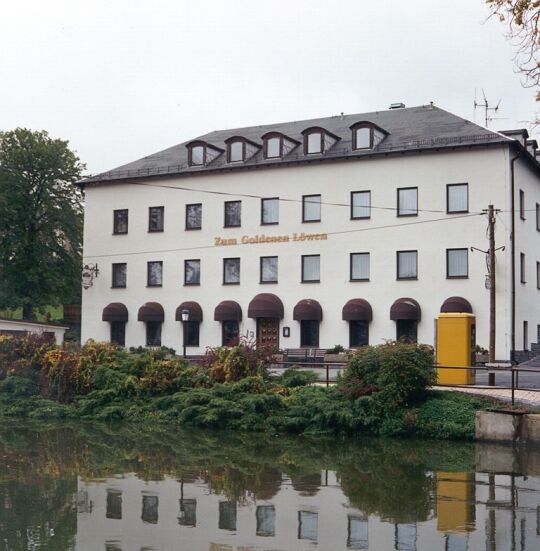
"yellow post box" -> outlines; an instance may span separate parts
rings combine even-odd
[[[436,501],[437,521],[437,529],[442,532],[449,533],[466,533],[475,529],[475,486],[474,473],[458,472],[445,472],[439,471],[436,476],[437,482],[437,497]]]
[[[444,366],[461,367],[470,367],[475,365],[475,354],[476,338],[475,315],[468,313],[440,313],[437,319],[437,348],[436,352],[437,368],[437,382],[441,384],[475,384],[475,370],[457,369],[445,369]]]

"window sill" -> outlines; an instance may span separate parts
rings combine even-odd
[[[127,287],[127,285],[123,286],[114,286],[114,285],[109,288],[114,289],[126,289]]]
[[[417,217],[418,215],[418,213],[408,214],[401,214],[397,213],[397,217],[403,218],[408,217]]]
[[[446,214],[450,215],[457,214],[465,214],[469,213],[469,210],[461,210],[449,211],[447,210]]]
[[[223,282],[222,285],[240,285],[240,282]]]
[[[403,277],[401,278],[399,277],[395,279],[398,281],[417,281],[418,279],[418,277]]]
[[[160,288],[164,285],[160,284],[147,284],[146,287],[149,288]]]
[[[278,222],[261,222],[260,225],[262,226],[266,226],[277,225],[280,223]]]
[[[348,281],[353,282],[369,282],[370,280],[371,279],[367,278],[359,279],[361,278],[355,279],[352,278]]]
[[[112,232],[112,235],[128,235],[128,234],[127,230],[126,232]]]
[[[261,281],[258,283],[266,285],[271,284],[276,284],[279,282],[276,280],[274,281]]]
[[[320,280],[302,280],[301,283],[305,283],[309,284],[314,283],[320,283]]]
[[[164,229],[149,229],[147,233],[163,233],[164,231]]]
[[[184,283],[184,286],[189,286],[191,287],[196,286],[200,286],[200,282],[196,283]]]
[[[185,231],[191,231],[202,230],[202,226],[198,227],[185,227]]]
[[[351,216],[350,219],[351,220],[367,220],[371,219],[371,216],[367,216],[355,217]]]
[[[225,225],[223,226],[224,230],[226,228],[240,228],[241,226],[241,224],[237,224],[239,225]]]
[[[469,279],[469,277],[468,275],[460,276],[448,276],[447,274],[446,279],[454,280],[457,279]]]
[[[321,219],[316,219],[318,220],[302,220],[302,223],[317,223],[321,222]]]

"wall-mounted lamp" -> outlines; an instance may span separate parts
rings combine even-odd
[[[85,264],[82,269],[81,278],[83,288],[86,289],[90,288],[93,284],[93,280],[99,275],[98,263],[94,264]]]

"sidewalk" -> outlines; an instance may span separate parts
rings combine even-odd
[[[480,396],[493,398],[507,402],[511,402],[511,390],[494,387],[456,387],[434,386],[433,389],[444,391],[456,391]],[[529,390],[516,389],[514,392],[515,399],[515,403],[535,407],[540,408],[540,392],[536,392]]]

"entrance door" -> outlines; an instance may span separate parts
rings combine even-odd
[[[257,318],[257,345],[279,349],[279,319],[267,318]]]

